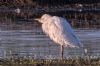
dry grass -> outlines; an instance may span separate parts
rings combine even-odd
[[[44,59],[40,60],[38,60],[30,59],[32,60],[28,59],[16,58],[18,59],[9,59],[3,60],[5,59],[0,60],[0,65],[3,66],[100,66],[100,58],[96,59],[84,59],[80,58],[76,59],[68,59],[60,60],[56,59],[50,60],[42,60]]]

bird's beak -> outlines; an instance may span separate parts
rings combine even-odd
[[[33,20],[40,21],[40,19],[39,19],[35,19]]]
[[[41,21],[41,17],[40,19],[38,18],[33,20],[40,22],[41,24],[42,22]]]

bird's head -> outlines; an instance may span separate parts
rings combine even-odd
[[[41,22],[39,23],[43,23],[48,22],[46,21],[52,17],[52,16],[48,14],[44,14],[43,16],[42,14],[42,17],[34,20]]]

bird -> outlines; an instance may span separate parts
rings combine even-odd
[[[15,12],[18,14],[22,11],[20,10],[22,9],[18,8],[14,10],[16,11]]]
[[[79,39],[75,34],[72,28],[66,19],[62,17],[54,16],[47,14],[43,14],[41,18],[37,18],[34,20],[36,20],[42,24],[42,29],[44,33],[48,36],[49,36],[49,38],[55,42],[55,43],[60,45],[60,49],[61,53],[60,56],[61,54],[61,59],[63,59],[63,57],[64,47],[77,48],[83,47],[83,46]]]

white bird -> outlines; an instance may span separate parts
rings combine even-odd
[[[21,11],[18,7],[16,10],[15,8],[15,12],[19,14]]]
[[[40,19],[34,19],[37,20],[41,23],[42,23],[42,29],[44,33],[50,37],[50,39],[51,39],[56,43],[61,45],[61,58],[63,58],[63,53],[64,47],[82,47],[82,45],[79,40],[76,36],[70,25],[66,20],[67,19],[65,19],[61,17],[56,16],[52,16],[48,14],[44,14]]]

